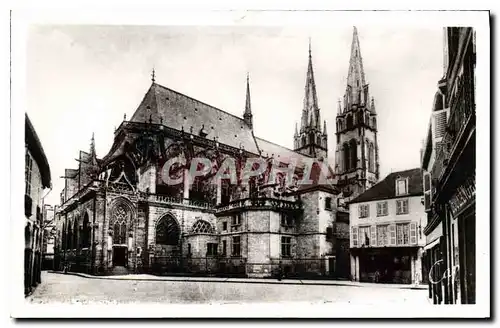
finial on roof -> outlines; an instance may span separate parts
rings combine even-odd
[[[324,120],[324,124],[323,131],[324,134],[327,134],[327,129],[326,120]]]
[[[126,121],[126,113],[124,113],[123,120]]]
[[[311,37],[309,37],[309,57],[313,56],[312,55],[311,52],[312,54],[311,49]]]
[[[152,82],[155,83],[155,69],[153,66],[151,77]]]

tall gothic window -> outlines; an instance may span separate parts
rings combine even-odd
[[[355,139],[352,139],[350,142],[349,151],[350,149],[350,168],[353,169],[357,167],[357,143]]]
[[[130,212],[126,206],[122,204],[119,204],[113,209],[110,225],[113,231],[113,244],[127,244],[127,225],[129,222]]]
[[[302,136],[301,141],[301,145],[302,147],[306,145],[306,137],[304,136]]]
[[[78,221],[75,217],[75,219],[73,227],[73,248],[75,249],[79,248],[78,241]]]
[[[349,146],[346,142],[343,147],[343,171],[349,170],[350,169],[349,156]]]
[[[353,117],[349,114],[346,119],[347,129],[348,129],[352,128],[353,124]]]
[[[70,222],[68,225],[67,241],[68,249],[73,249],[73,245],[74,246],[72,242],[73,242],[73,237],[72,226]]]
[[[89,222],[89,218],[87,213],[85,213],[84,220],[83,219],[82,240],[82,246],[83,248],[87,248],[90,247],[91,241],[91,228]]]
[[[169,215],[165,215],[167,216],[162,217],[158,223],[156,227],[156,231],[155,238],[156,244],[163,245],[178,245],[180,236],[180,229],[176,219]]]
[[[375,168],[374,149],[374,144],[370,142],[368,148],[368,167],[370,172],[375,172]]]

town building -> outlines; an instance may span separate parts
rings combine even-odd
[[[54,252],[55,236],[57,232],[55,224],[55,213],[57,210],[57,206],[52,206],[48,204],[44,204],[43,213],[43,225],[42,248],[42,270],[54,270]]]
[[[47,194],[43,192],[48,188],[51,188],[51,177],[49,165],[41,143],[31,122],[26,113],[25,120],[25,223],[24,282],[24,289],[25,295],[30,294],[33,290],[41,281],[42,242],[43,230],[43,197]]]
[[[425,261],[429,271],[429,296],[435,304],[474,304],[476,296],[475,285],[475,161],[475,71],[476,55],[474,30],[469,27],[449,27],[444,29],[444,73],[436,92],[427,136],[422,153],[422,167],[424,171],[424,182],[425,204],[428,217],[428,224],[424,231],[426,236]]]
[[[80,271],[95,274],[113,274],[134,272],[229,275],[268,277],[280,272],[289,276],[327,276],[349,278],[349,218],[343,200],[346,183],[340,189],[333,169],[327,165],[328,125],[321,118],[314,76],[311,46],[310,45],[300,130],[296,127],[293,150],[255,136],[250,91],[250,81],[247,75],[245,107],[241,118],[158,84],[153,72],[151,85],[134,114],[117,128],[113,145],[104,157],[98,158],[93,137],[89,152],[80,151],[77,169],[67,169],[65,173],[65,187],[61,194],[61,205],[56,215],[55,264],[60,270]],[[265,160],[266,168],[263,173],[246,181],[237,175],[236,184],[227,177],[212,184],[214,177],[228,159],[233,159],[237,173],[255,159]],[[197,167],[209,173],[194,177],[189,172],[189,164],[196,158],[210,159]],[[273,163],[285,171],[274,176],[268,169]],[[359,53],[359,40],[355,29],[353,35],[354,50]],[[362,104],[353,100],[345,105],[361,106],[365,118],[365,97]],[[184,163],[165,168],[174,158]],[[358,160],[360,171],[366,170],[364,162]],[[349,197],[356,195],[357,189],[346,192]],[[360,181],[367,177],[354,175]],[[309,182],[300,183],[307,175]],[[166,184],[165,179],[177,181]],[[344,134],[355,132],[345,129]]]
[[[425,240],[423,229],[427,222],[423,201],[422,172],[420,168],[403,171],[394,172],[359,196],[349,202],[350,227],[351,235],[350,243],[351,251],[351,274],[354,281],[389,283],[417,284],[422,281],[422,263],[421,259]]]

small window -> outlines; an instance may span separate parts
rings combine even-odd
[[[222,242],[222,256],[226,256],[227,252],[227,242],[228,241],[224,240]]]
[[[407,214],[409,213],[408,208],[408,199],[403,199],[405,200],[396,200],[396,214],[399,215],[403,214]]]
[[[406,178],[400,178],[396,180],[396,196],[404,195],[408,194],[408,179]]]
[[[217,254],[217,246],[219,246],[215,243],[207,243],[207,256],[216,256]]]
[[[232,217],[232,225],[235,226],[240,225],[241,223],[241,214],[237,214]]]
[[[223,224],[223,231],[227,231],[227,222],[224,221]]]
[[[377,217],[383,216],[387,216],[388,214],[388,206],[387,201],[383,201],[385,202],[378,202],[377,205]]]
[[[281,255],[284,257],[290,257],[291,255],[291,237],[281,237]]]
[[[326,240],[330,241],[333,240],[333,228],[331,227],[327,227],[326,232]]]
[[[241,256],[241,251],[240,236],[234,236],[232,239],[232,256],[239,257],[237,256]]]
[[[192,252],[191,251],[191,244],[188,244],[188,256],[191,256]]]
[[[363,205],[359,205],[359,218],[365,218],[369,217],[369,205],[367,204],[361,204]]]
[[[282,213],[281,214],[281,226],[290,227],[292,227],[294,225],[294,221],[292,216],[288,214]]]
[[[325,209],[328,210],[332,210],[332,198],[330,197],[326,197],[325,200]]]

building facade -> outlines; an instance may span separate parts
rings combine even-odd
[[[449,27],[444,30],[445,41],[444,58],[444,77],[439,81],[427,137],[423,151],[422,164],[424,171],[424,183],[425,203],[429,222],[424,232],[427,238],[425,254],[425,261],[429,271],[429,296],[435,304],[475,304],[475,296],[475,173],[475,72],[476,54],[474,29],[467,27]]]
[[[57,233],[55,223],[55,213],[57,210],[57,206],[52,206],[48,204],[44,204],[43,213],[43,226],[42,249],[42,270],[54,270],[54,254],[55,238]]]
[[[290,276],[329,276],[348,279],[349,275],[349,216],[343,198],[357,196],[358,190],[350,190],[345,194],[334,171],[327,163],[328,134],[326,121],[322,122],[314,78],[311,47],[310,45],[300,130],[295,128],[294,151],[255,136],[250,93],[250,81],[247,75],[245,106],[242,119],[156,83],[154,73],[151,85],[134,114],[116,129],[113,146],[103,158],[97,158],[93,137],[89,152],[80,151],[77,169],[67,169],[65,173],[65,187],[61,194],[61,206],[56,213],[55,266],[62,270],[80,271],[96,274],[113,274],[133,272],[235,275],[255,277],[268,277],[280,272]],[[254,168],[256,159],[265,161],[264,170],[258,175],[246,180],[238,174],[247,166]],[[358,125],[362,139],[372,142],[372,152],[372,159],[376,158],[374,129]],[[229,159],[234,163],[235,179],[227,176],[212,183]],[[367,112],[365,102],[348,101],[350,108],[362,106],[363,117],[374,117],[373,103]],[[198,157],[208,160],[196,164],[202,175],[190,174],[190,166]],[[373,159],[371,172],[363,163],[358,166],[375,177],[378,167]],[[353,49],[360,50],[356,29],[353,34]],[[363,75],[359,57],[356,62],[358,76]],[[276,174],[270,169],[273,165],[284,171]],[[337,134],[343,136],[356,131],[349,129]],[[360,182],[366,175],[354,175]],[[308,183],[297,183],[305,178]]]
[[[425,243],[425,237],[422,232],[427,222],[423,201],[422,180],[421,168],[391,173],[383,180],[353,200],[349,204],[351,240],[351,273],[353,280],[368,282],[416,284],[421,283],[423,275],[422,260],[423,247]]]
[[[27,296],[41,281],[42,249],[43,223],[43,212],[42,214],[44,192],[47,188],[51,188],[51,178],[49,165],[41,143],[32,124],[26,114],[25,121],[25,243],[24,266],[24,291]]]

